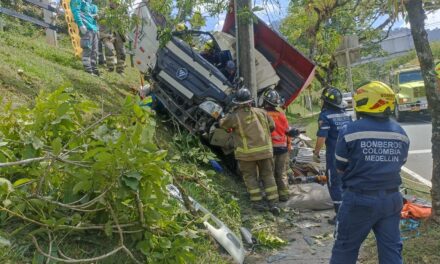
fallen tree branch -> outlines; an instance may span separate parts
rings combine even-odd
[[[69,209],[74,211],[87,212],[95,212],[105,210],[105,207],[98,208],[94,209],[84,209],[80,207],[82,206],[75,206],[67,204],[66,204],[56,201],[37,195],[33,195],[35,196],[31,196],[27,197],[27,199],[31,199],[33,198],[37,199],[53,204],[57,205],[61,207]]]
[[[144,227],[146,226],[145,221],[144,213],[143,209],[143,205],[142,200],[141,200],[139,195],[139,191],[138,190],[135,194],[135,198],[136,198],[138,212],[139,216],[139,220],[143,228]]]
[[[0,168],[2,167],[6,167],[18,165],[23,165],[39,161],[50,159],[49,157],[36,157],[38,158],[33,158],[22,160],[12,162],[0,163]]]
[[[107,118],[113,114],[110,113],[102,117],[87,127],[74,137],[73,137],[66,143],[64,145],[62,149],[63,150],[65,150],[67,148],[68,144],[70,144],[74,138],[77,138],[81,136],[86,133],[86,132],[94,127],[105,120]],[[63,156],[68,155],[71,151],[67,151],[60,156]]]
[[[140,264],[141,264],[141,262],[137,260],[129,249],[125,247],[124,241],[124,237],[123,232],[118,222],[118,221],[117,217],[112,208],[109,202],[107,204],[110,212],[115,223],[116,224],[120,239],[120,244],[122,248],[126,253],[135,263]]]
[[[51,227],[50,225],[43,223],[27,217],[25,216],[12,211],[4,207],[0,206],[0,211],[4,211],[12,215],[21,219],[35,224],[40,226],[47,227]],[[55,226],[58,228],[64,229],[83,230],[94,230],[98,229],[99,230],[103,230],[105,229],[105,225],[80,226],[60,225]],[[124,227],[131,227],[136,226],[137,223],[126,223],[128,224],[113,225],[112,228],[117,228],[119,225],[119,228]]]
[[[50,231],[48,231],[49,245],[49,252],[50,256],[52,253],[52,245],[53,243],[52,238],[50,234]],[[46,263],[47,264],[51,263],[50,262],[50,258],[47,258]]]
[[[174,181],[175,186],[177,187],[182,197],[184,205],[186,208],[186,209],[190,211],[191,215],[196,216],[197,216],[197,213],[185,190],[183,188],[177,181]]]
[[[93,262],[101,260],[111,256],[121,250],[124,250],[125,246],[121,246],[103,255],[91,258],[82,259],[64,258],[60,258],[52,256],[43,251],[40,247],[35,237],[36,236],[30,235],[35,246],[38,252],[44,256],[50,259],[61,262],[68,263],[82,263]]]

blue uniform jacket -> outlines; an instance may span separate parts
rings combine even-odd
[[[75,21],[78,26],[79,27],[84,26],[89,30],[96,32],[99,30],[98,25],[95,18],[98,12],[98,9],[96,5],[92,4],[92,0],[71,0],[70,5],[71,10]]]
[[[338,170],[343,171],[342,178],[343,188],[350,188],[364,190],[384,190],[398,187],[401,183],[400,171],[402,166],[407,160],[409,145],[409,139],[402,127],[395,120],[366,117],[345,126],[340,132],[336,148],[336,166]]]
[[[318,119],[319,127],[317,132],[317,136],[326,138],[325,145],[326,143],[326,160],[327,168],[334,167],[335,158],[334,154],[339,131],[343,126],[348,124],[352,122],[351,115],[342,109],[328,109],[324,108],[321,112]]]

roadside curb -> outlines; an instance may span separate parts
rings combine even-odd
[[[409,169],[404,166],[402,166],[401,170],[418,181],[431,188],[432,188],[432,182],[424,178],[420,175]]]

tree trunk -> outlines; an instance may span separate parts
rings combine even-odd
[[[244,78],[244,83],[246,87],[250,90],[254,99],[256,99],[257,95],[256,71],[255,60],[254,33],[253,23],[252,2],[251,0],[236,0],[237,20],[238,30],[237,35],[238,49],[239,75]]]
[[[433,210],[433,219],[440,224],[440,88],[436,88],[436,83],[435,76],[429,73],[434,69],[434,61],[431,49],[428,41],[427,34],[424,26],[425,12],[422,4],[422,0],[406,0],[404,3],[408,16],[414,43],[424,81],[428,102],[432,117],[432,154],[433,160],[432,183],[432,187],[431,191]]]

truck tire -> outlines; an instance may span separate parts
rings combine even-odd
[[[395,108],[394,114],[396,121],[400,122],[404,121],[404,113],[398,110],[398,106],[396,103]]]

